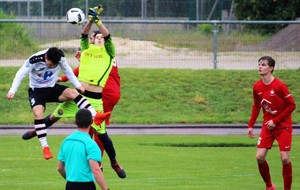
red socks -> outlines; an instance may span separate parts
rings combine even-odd
[[[292,165],[290,161],[288,164],[283,164],[282,167],[282,174],[284,182],[284,190],[291,190],[292,182]],[[267,187],[271,187],[272,185],[271,177],[270,176],[269,167],[267,161],[263,161],[265,162],[261,164],[258,164],[258,168],[261,175],[263,179],[266,184]]]
[[[291,190],[292,180],[292,165],[290,161],[288,164],[283,164],[282,169],[282,174],[284,182],[284,190]]]
[[[258,168],[261,175],[263,179],[266,184],[267,187],[271,187],[272,185],[271,177],[270,174],[269,170],[269,166],[266,160],[261,164],[258,164]]]

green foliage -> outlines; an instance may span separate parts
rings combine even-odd
[[[220,70],[199,70],[177,69],[138,69],[120,68],[119,72],[121,76],[121,98],[114,110],[112,114],[112,123],[125,124],[145,124],[186,123],[247,123],[251,112],[252,101],[252,84],[260,78],[256,71]],[[9,89],[15,73],[18,68],[4,68],[0,70],[0,94],[2,98],[0,101],[0,109],[5,110],[0,116],[0,124],[27,124],[32,123],[33,119],[28,100],[27,90],[28,86],[28,80],[24,79],[13,101],[9,101],[4,98]],[[294,96],[296,102],[300,101],[300,97],[296,95],[300,93],[300,89],[297,87],[299,79],[299,70],[278,70],[274,74],[289,85],[289,89]],[[300,123],[300,118],[299,109],[294,111],[293,117],[294,123]],[[50,103],[47,106],[46,114],[51,113],[58,104]],[[262,122],[262,117],[259,117],[258,121]],[[71,118],[69,123],[73,122],[73,118]],[[15,113],[18,113],[17,120]]]
[[[257,165],[255,159],[255,145],[258,139],[249,139],[246,135],[242,136],[216,136],[194,135],[129,135],[120,136],[112,135],[111,137],[114,143],[117,153],[118,162],[123,166],[127,173],[127,178],[120,180],[110,166],[107,154],[105,152],[103,157],[104,177],[110,189],[135,190],[141,189],[146,190],[202,189],[203,190],[219,189],[226,190],[237,190],[264,189],[265,186],[257,169]],[[1,174],[0,183],[1,189],[25,190],[23,189],[38,190],[42,189],[45,190],[64,189],[65,185],[65,181],[59,174],[56,169],[57,163],[57,156],[60,144],[65,136],[54,136],[48,135],[48,141],[52,151],[54,158],[47,161],[42,157],[42,152],[40,144],[36,138],[28,141],[24,141],[18,136],[0,136],[0,168]],[[281,173],[282,165],[280,161],[278,149],[275,146],[268,154],[268,162],[271,169],[271,176],[278,189],[283,189],[283,182]],[[300,146],[300,136],[293,136],[293,148],[291,157],[295,179],[300,171],[300,165],[298,161],[300,154],[298,150]],[[299,180],[293,180],[293,189],[300,189],[300,184]],[[201,146],[206,143],[208,146]],[[243,146],[235,146],[238,144]]]
[[[211,35],[214,27],[213,26],[212,24],[199,24],[198,27],[200,31],[201,34],[207,35]]]
[[[268,0],[260,1],[250,0],[252,1],[246,0],[235,0],[235,16],[240,20],[294,20],[300,16],[300,0]],[[261,25],[255,24],[245,26],[251,30],[256,30],[262,33],[267,33],[271,31],[274,33],[284,27],[286,25],[279,25],[265,24]]]
[[[0,44],[0,51],[1,49],[0,59],[2,58],[6,58],[6,59],[10,57],[16,58],[20,58],[24,56],[25,55],[32,54],[32,50],[33,51],[37,50],[37,43],[33,40],[29,34],[30,31],[22,24],[16,23],[0,23],[0,35],[3,39]],[[15,17],[12,15],[6,15],[0,8],[0,19],[12,19]]]

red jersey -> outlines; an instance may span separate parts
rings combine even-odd
[[[118,67],[116,66],[112,66],[112,68],[108,78],[102,92],[103,106],[104,112],[108,112],[113,110],[114,106],[116,105],[119,100],[121,95],[120,88],[120,77],[118,73]]]
[[[253,87],[253,94],[254,102],[252,108],[252,113],[248,125],[249,128],[253,128],[261,108],[263,109],[263,126],[267,121],[272,120],[276,124],[276,128],[292,127],[292,119],[291,115],[293,111],[296,107],[294,100],[289,91],[287,85],[275,77],[274,80],[269,84],[264,84],[262,79],[256,82]]]

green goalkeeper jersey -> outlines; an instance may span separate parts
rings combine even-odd
[[[112,67],[113,61],[114,56],[115,58],[115,48],[111,38],[110,35],[104,38],[104,46],[96,46],[93,44],[89,44],[88,38],[86,37],[81,37],[81,52],[82,50],[80,61],[80,71],[78,77],[79,80],[90,84],[97,85],[103,87],[106,83],[108,77]]]

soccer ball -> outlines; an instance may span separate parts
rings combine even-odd
[[[74,25],[78,25],[82,24],[85,18],[85,14],[84,13],[81,9],[77,8],[72,8],[67,12],[66,16],[67,22]]]

